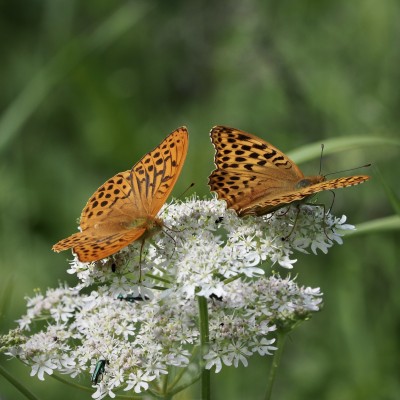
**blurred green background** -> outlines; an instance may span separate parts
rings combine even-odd
[[[7,332],[25,311],[25,296],[32,296],[34,288],[56,287],[59,281],[77,282],[66,273],[68,253],[54,254],[50,246],[76,230],[76,221],[88,197],[109,177],[128,168],[178,126],[186,125],[190,133],[189,154],[174,193],[179,194],[193,181],[198,195],[208,195],[207,178],[213,167],[213,150],[207,133],[214,124],[225,124],[256,134],[286,152],[314,142],[313,159],[300,165],[305,173],[318,174],[319,143],[325,142],[324,172],[332,172],[373,162],[373,167],[359,172],[373,175],[371,182],[337,192],[333,213],[347,215],[350,223],[358,224],[396,215],[385,187],[391,188],[399,197],[400,81],[400,1],[260,1],[131,1],[15,0],[0,4],[0,84],[0,203],[1,333]],[[287,342],[274,391],[274,399],[400,399],[400,327],[399,230],[392,229],[384,222],[382,228],[346,238],[343,246],[336,246],[326,255],[300,255],[294,271],[302,285],[320,287],[325,294],[325,309],[295,331]],[[214,399],[262,398],[269,359],[251,359],[249,368],[229,369],[213,377]],[[29,377],[29,369],[2,356],[1,364],[42,399],[89,398],[90,394],[71,389],[48,377],[44,383]],[[0,399],[24,398],[0,376]],[[343,147],[333,155],[334,146],[329,139],[339,139]],[[179,399],[195,399],[194,393],[186,392]],[[318,198],[329,205],[331,200],[329,193]],[[350,137],[358,138],[351,147],[345,140]]]

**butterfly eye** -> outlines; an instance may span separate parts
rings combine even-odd
[[[310,186],[312,183],[310,179],[303,179],[301,180],[294,186],[298,189]]]

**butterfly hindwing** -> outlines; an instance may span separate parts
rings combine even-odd
[[[80,243],[73,247],[74,254],[75,252],[81,262],[87,262],[107,257],[115,253],[141,237],[145,232],[147,228],[137,228],[118,232],[114,234],[101,237],[92,237],[86,234],[82,237]]]

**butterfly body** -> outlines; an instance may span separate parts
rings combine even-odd
[[[162,228],[163,226],[163,221],[159,218],[153,218],[148,217],[144,218],[138,218],[126,223],[121,224],[121,227],[123,227],[127,229],[135,229],[139,228],[139,229],[144,227],[148,230],[158,230]]]
[[[214,160],[216,168],[209,177],[209,185],[212,191],[216,191],[218,198],[226,201],[228,208],[235,210],[238,216],[255,215],[260,216],[274,211],[289,204],[300,202],[319,191],[328,190],[359,184],[369,179],[366,175],[346,177],[328,180],[322,175],[312,176],[305,176],[296,164],[277,148],[265,141],[251,134],[232,128],[221,126],[215,126],[210,133],[211,139],[216,151]]]
[[[163,223],[161,219],[156,216],[167,199],[179,175],[186,157],[188,145],[188,133],[185,127],[181,127],[173,132],[157,147],[146,155],[129,170],[117,174],[105,183],[91,196],[83,210],[80,219],[80,231],[60,241],[53,246],[53,250],[57,252],[72,248],[82,262],[95,261],[109,256],[136,240],[140,239],[143,241],[162,229]]]

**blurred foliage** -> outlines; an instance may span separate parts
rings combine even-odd
[[[25,312],[24,296],[32,294],[35,287],[57,286],[58,280],[76,283],[66,272],[68,253],[54,254],[50,249],[55,242],[76,230],[76,219],[88,198],[108,177],[128,168],[178,126],[187,125],[190,133],[189,155],[174,193],[179,194],[193,181],[198,195],[209,195],[206,178],[212,169],[213,150],[207,133],[213,125],[224,124],[252,132],[286,151],[315,142],[359,136],[360,140],[331,156],[328,149],[322,164],[326,173],[371,163],[379,167],[380,175],[362,186],[337,192],[333,212],[347,215],[350,223],[363,223],[395,214],[386,189],[398,200],[399,140],[400,72],[400,4],[397,0],[373,1],[260,1],[131,1],[15,0],[0,4],[1,91],[0,96],[0,247],[2,306],[1,333],[16,326],[14,320]],[[378,230],[373,233],[345,238],[345,245],[334,247],[327,256],[300,255],[296,268],[301,284],[323,287],[325,307],[319,315],[296,331],[287,343],[275,390],[275,399],[399,399],[400,310],[398,230]],[[269,359],[250,359],[250,368],[229,369],[214,377],[214,399],[261,398]],[[15,361],[7,362],[2,356],[2,364],[40,398],[66,399],[79,393],[48,377],[45,383],[29,378],[29,370]],[[23,396],[1,378],[0,398],[22,400]],[[318,155],[302,169],[308,174],[318,173]],[[321,195],[321,201],[331,202],[329,194]],[[178,398],[194,398],[188,392]]]

